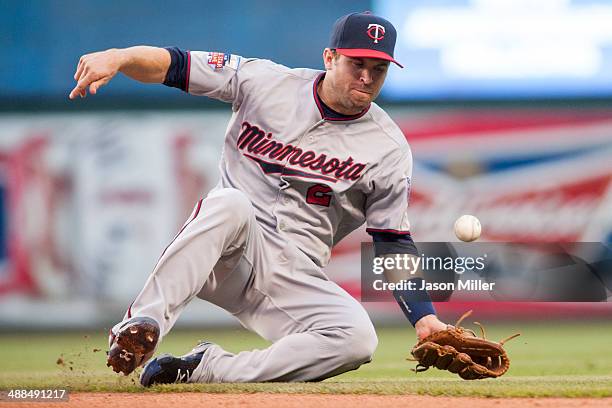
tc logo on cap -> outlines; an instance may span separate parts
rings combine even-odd
[[[370,38],[374,40],[374,43],[377,43],[384,38],[385,32],[385,27],[379,24],[368,24],[367,34]]]
[[[392,23],[385,19],[367,12],[361,13],[352,13],[339,18],[334,24],[332,31],[328,48],[336,50],[339,54],[355,58],[371,58],[380,59],[392,62],[402,67],[393,57],[397,34],[395,29]]]

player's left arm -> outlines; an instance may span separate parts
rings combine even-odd
[[[410,192],[412,172],[412,156],[409,146],[405,145],[402,149],[398,149],[392,152],[384,163],[380,163],[371,176],[370,183],[372,190],[366,199],[366,209],[367,231],[374,238],[375,256],[396,258],[397,255],[404,256],[418,257],[418,251],[413,241],[409,230],[410,226],[407,214]],[[409,321],[415,328],[419,340],[434,332],[446,329],[447,325],[438,319],[430,297],[426,290],[394,290],[393,295]],[[413,271],[396,267],[384,269],[385,278],[388,282],[415,281],[415,287],[420,288],[423,277],[421,269]]]
[[[136,46],[123,49],[110,49],[83,55],[79,60],[74,78],[78,82],[68,96],[71,100],[79,96],[84,98],[89,90],[89,94],[95,95],[100,87],[106,85],[117,73],[121,72],[127,76],[138,81],[148,83],[162,83],[165,77],[172,58],[168,52],[162,48],[147,46]]]
[[[170,53],[171,61],[169,69],[163,84],[167,86],[178,88],[190,94],[198,96],[204,96],[232,104],[235,111],[239,108],[246,95],[253,91],[254,84],[266,84],[266,75],[270,75],[270,66],[275,65],[270,61],[254,58],[245,58],[241,56],[222,52],[200,51],[189,51],[176,47],[167,47],[166,50]]]
[[[415,328],[417,337],[420,340],[437,331],[446,329],[447,325],[439,320],[429,295],[426,290],[394,290],[393,295],[406,317]],[[412,239],[410,234],[400,234],[381,232],[371,232],[374,243],[375,256],[386,258],[397,259],[398,254],[402,257],[418,257],[418,251]],[[385,268],[383,273],[387,282],[396,283],[403,281],[415,281],[415,287],[420,288],[424,276],[421,269],[411,270],[403,268],[391,268]],[[406,265],[418,265],[417,262],[407,261]]]

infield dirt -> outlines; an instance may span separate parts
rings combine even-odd
[[[83,407],[94,408],[101,407],[128,408],[143,406],[148,408],[159,407],[178,406],[182,408],[201,407],[229,407],[238,406],[242,408],[255,407],[278,407],[299,408],[310,407],[323,408],[328,407],[339,408],[374,407],[379,408],[405,406],[424,408],[486,408],[491,407],[500,408],[511,407],[515,408],[530,407],[545,408],[549,407],[560,408],[572,407],[591,408],[608,407],[612,406],[612,398],[503,398],[439,397],[412,395],[397,396],[371,395],[323,395],[301,394],[268,394],[264,393],[248,394],[173,393],[146,393],[142,394],[130,393],[76,393],[71,395],[68,402],[50,403],[52,407],[72,408]],[[27,408],[26,407],[40,408],[45,405],[38,402],[17,402],[0,404],[3,407]]]

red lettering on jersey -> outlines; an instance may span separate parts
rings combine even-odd
[[[312,186],[307,190],[306,199],[306,203],[329,207],[331,201],[332,195],[332,188],[326,185],[321,184],[317,184]]]
[[[272,134],[260,128],[245,121],[242,124],[242,129],[237,141],[237,148],[258,156],[281,161],[287,160],[289,164],[316,171],[324,175],[332,174],[338,180],[347,180],[354,181],[360,178],[367,165],[363,163],[355,163],[350,155],[346,160],[342,160],[336,157],[329,157],[325,154],[319,154],[310,150],[305,151],[289,144],[286,145],[281,142],[274,140]]]

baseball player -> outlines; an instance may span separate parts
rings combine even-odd
[[[218,185],[196,205],[190,217],[165,251],[123,320],[110,330],[108,365],[126,375],[151,358],[158,343],[170,331],[185,306],[196,297],[222,307],[236,317],[243,326],[273,343],[268,348],[233,354],[212,343],[202,342],[184,357],[160,356],[148,362],[140,377],[141,385],[181,382],[228,382],[317,381],[354,369],[370,361],[378,341],[374,328],[363,306],[322,273],[334,244],[365,222],[375,243],[377,256],[392,256],[396,253],[418,254],[410,235],[407,214],[412,164],[411,151],[401,130],[374,101],[382,86],[391,62],[402,67],[393,57],[397,31],[389,21],[367,12],[348,14],[335,22],[329,46],[323,53],[324,71],[288,68],[270,61],[217,52],[184,51],[178,48],[137,47],[92,53],[81,57],[74,77],[78,82],[69,97],[93,95],[119,72],[139,81],[162,84],[231,103],[233,114],[226,131]],[[397,291],[393,295],[421,338],[448,327],[438,319],[426,292]],[[400,279],[396,270],[386,273],[388,281]]]

